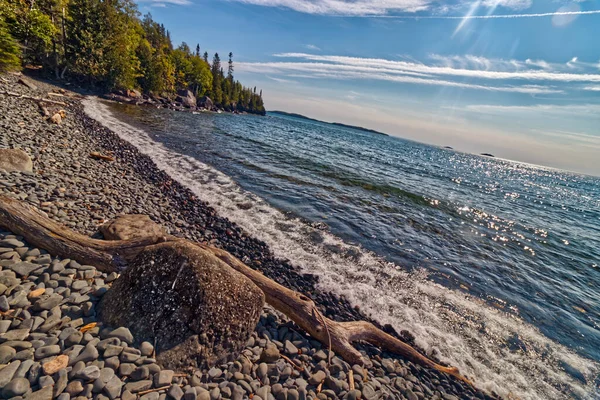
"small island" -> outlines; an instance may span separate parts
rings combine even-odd
[[[374,130],[358,126],[351,125],[335,122],[332,123],[308,117],[300,114],[281,111],[269,111],[268,114],[273,114],[280,115],[302,119],[336,126],[340,127],[353,129],[365,132],[372,133],[380,135],[389,136],[388,134]]]
[[[494,158],[495,156],[493,154],[487,153],[481,153],[480,155],[488,157],[490,157]]]

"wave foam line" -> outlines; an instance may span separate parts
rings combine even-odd
[[[435,352],[445,361],[460,368],[461,372],[474,378],[478,387],[506,396],[513,394],[524,400],[537,400],[578,398],[583,399],[596,398],[594,384],[600,368],[597,364],[548,339],[538,329],[516,317],[493,308],[476,298],[429,281],[423,271],[409,273],[362,248],[344,243],[340,238],[312,227],[296,219],[289,218],[257,196],[241,189],[231,178],[217,170],[191,157],[179,154],[152,140],[146,133],[119,120],[106,105],[94,97],[83,101],[87,114],[151,157],[156,165],[212,206],[221,215],[236,223],[251,235],[267,243],[277,257],[288,259],[304,272],[318,275],[320,288],[345,297],[381,323],[390,323],[396,330],[407,329],[415,335],[417,344],[430,353]],[[575,379],[564,371],[565,366],[576,371],[585,381]],[[517,340],[521,349],[510,351],[508,345]],[[319,235],[319,240],[310,240]]]

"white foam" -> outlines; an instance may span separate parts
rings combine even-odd
[[[460,369],[462,373],[474,378],[476,386],[507,396],[511,394],[523,399],[598,398],[598,393],[595,384],[599,369],[596,363],[577,355],[567,348],[549,339],[533,326],[514,316],[493,308],[476,298],[429,281],[425,272],[408,273],[398,267],[359,247],[347,244],[332,234],[314,228],[296,219],[290,219],[257,196],[242,189],[226,175],[191,157],[175,153],[153,140],[142,130],[133,127],[116,118],[107,105],[95,98],[88,98],[83,102],[87,114],[111,129],[124,139],[152,158],[156,164],[173,178],[189,188],[201,199],[211,204],[218,212],[243,228],[251,235],[267,243],[277,257],[289,259],[305,272],[319,275],[321,288],[345,297],[381,323],[389,323],[399,331],[405,329],[413,333],[418,344],[429,352],[436,351],[443,360]],[[516,336],[527,346],[525,351],[511,352],[504,345],[508,339]],[[562,370],[563,362],[586,377],[587,385],[573,378]],[[311,238],[319,234],[323,240],[317,244]],[[563,393],[560,388],[569,388],[570,393]],[[331,251],[332,246],[340,251]]]

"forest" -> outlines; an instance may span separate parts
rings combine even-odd
[[[261,91],[244,86],[234,78],[233,54],[229,52],[225,71],[217,52],[210,60],[207,52],[202,53],[199,43],[193,49],[185,42],[174,48],[169,32],[164,25],[153,20],[149,13],[141,17],[135,3],[131,0],[0,0],[0,71],[18,70],[25,66],[41,66],[43,71],[54,78],[76,82],[82,85],[104,91],[138,89],[146,94],[172,98],[180,89],[188,89],[197,97],[208,96],[216,107],[228,111],[246,112],[264,115],[265,111]]]

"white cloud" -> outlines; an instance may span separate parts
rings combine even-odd
[[[541,94],[562,93],[562,90],[542,85],[520,85],[495,86],[457,82],[448,80],[414,76],[407,74],[399,74],[394,70],[355,66],[319,63],[267,62],[265,63],[237,63],[238,71],[250,72],[260,74],[269,73],[273,74],[283,73],[290,77],[303,78],[319,78],[349,80],[379,80],[400,83],[419,84],[431,86],[443,86],[477,90],[534,94]]]
[[[507,63],[514,66],[514,70],[498,70],[448,66],[449,65],[426,65],[421,63],[372,58],[365,58],[342,56],[319,55],[300,53],[282,53],[274,55],[283,58],[293,58],[319,62],[327,66],[335,66],[339,68],[365,68],[382,72],[421,76],[429,76],[438,75],[450,77],[461,77],[479,79],[502,80],[520,80],[566,82],[600,82],[600,74],[588,73],[569,73],[558,71],[549,71],[537,69],[520,69],[525,63],[512,60]],[[469,62],[476,62],[483,65],[496,66],[497,60],[481,58],[471,58]],[[268,63],[274,66],[278,63]],[[506,67],[507,62],[502,60]],[[438,56],[438,60],[444,59]]]
[[[525,62],[527,65],[539,67],[543,69],[550,69],[550,65],[548,62],[541,60],[536,60],[526,59]]]
[[[542,113],[554,115],[560,114],[563,115],[571,115],[590,116],[595,117],[600,114],[600,104],[561,105],[548,105],[536,104],[538,105],[522,106],[488,105],[469,105],[465,107],[467,110],[490,114],[522,113],[529,115],[533,113]]]
[[[591,86],[587,86],[583,87],[583,90],[590,91],[596,91],[600,92],[600,85],[589,85]]]
[[[148,3],[153,7],[166,7],[166,4],[181,5],[190,5],[192,1],[188,0],[139,0],[140,3]]]
[[[519,11],[527,9],[531,7],[533,0],[469,0],[462,3],[448,5],[446,1],[438,0],[230,0],[243,3],[267,7],[274,7],[287,8],[298,12],[310,14],[355,17],[381,17],[427,19],[455,19],[462,20],[455,32],[459,32],[468,19],[521,18],[558,17],[568,17],[591,14],[599,14],[600,10],[594,10],[582,11],[578,9],[564,8],[554,12],[541,13],[503,14],[493,14],[498,7]],[[454,16],[446,15],[450,12],[456,12],[465,6],[469,6],[469,10],[466,15]],[[436,13],[438,15],[392,15],[399,13],[414,13],[428,11]],[[482,8],[487,12],[481,15],[476,12]]]
[[[493,8],[494,9],[499,6],[513,9],[517,10],[521,10],[529,8],[532,4],[532,0],[483,0],[481,4],[485,7]]]
[[[328,15],[366,16],[371,15],[383,15],[389,12],[414,12],[427,10],[431,1],[427,0],[321,0],[235,0],[243,3],[271,7],[282,7],[291,9],[302,13]]]
[[[311,50],[320,51],[321,49],[315,45],[313,44],[306,44],[305,46],[306,48]]]
[[[280,83],[296,83],[298,82],[293,80],[280,78],[275,77],[267,76],[267,78],[277,82]]]

